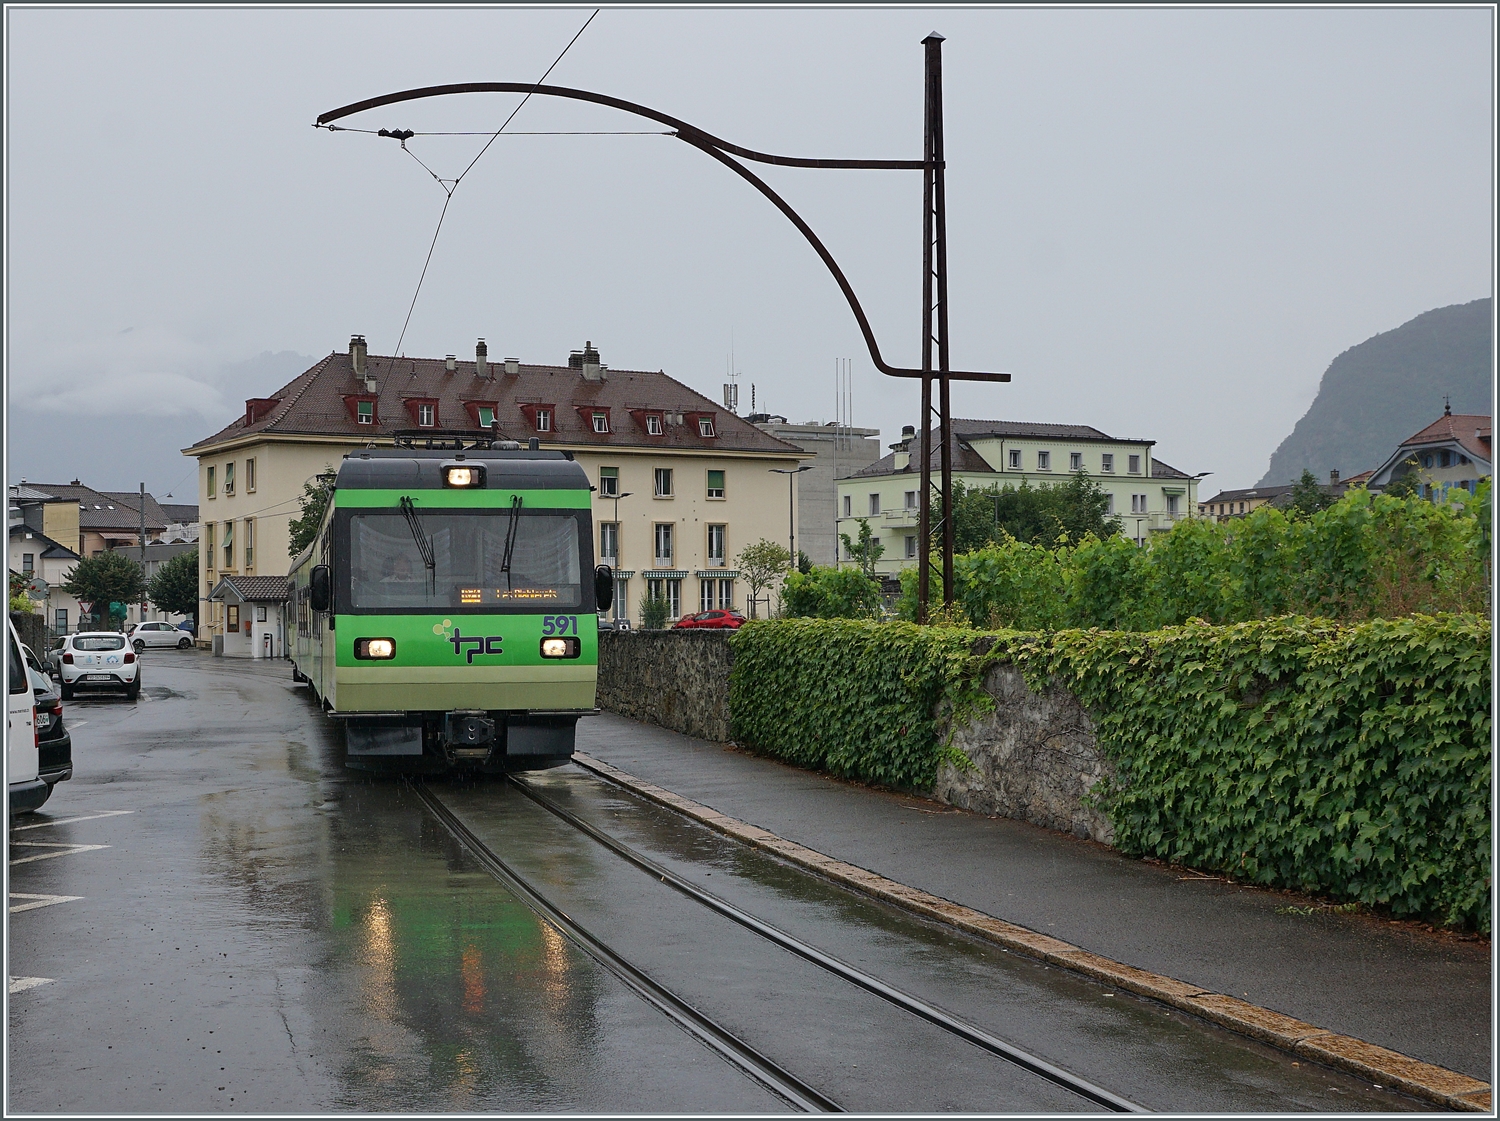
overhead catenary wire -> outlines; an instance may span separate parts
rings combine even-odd
[[[449,182],[438,176],[406,147],[406,138],[400,138],[401,148],[409,153],[435,179],[445,192],[445,200],[398,340],[395,351],[397,355],[402,354],[402,344],[423,285],[453,195],[462,180],[484,155],[493,143],[531,98],[536,89],[540,88],[558,64],[596,17],[601,9],[596,8],[522,100],[493,134],[480,151],[458,177]]]

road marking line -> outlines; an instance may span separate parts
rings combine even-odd
[[[749,846],[769,851],[830,879],[924,917],[943,922],[1010,949],[1192,1013],[1243,1035],[1456,1110],[1490,1112],[1491,1086],[1479,1080],[1354,1038],[1333,1033],[1266,1008],[1102,957],[1074,945],[917,889],[810,849],[646,781],[577,750],[571,760],[588,771]]]
[[[9,897],[13,900],[18,899],[29,899],[33,902],[10,906],[9,911],[12,914],[84,898],[84,897],[65,895],[51,895],[11,892]]]
[[[9,980],[9,994],[13,995],[20,992],[53,982],[53,979],[37,977],[17,977],[11,976]]]
[[[63,851],[45,853],[9,860],[10,866],[68,855],[77,852],[108,848],[110,845],[91,845],[36,842],[25,842],[11,841],[11,847],[33,847],[58,848]]]
[[[32,824],[13,827],[11,832],[15,832],[107,817],[131,814],[137,811],[112,810],[114,811],[104,811],[89,815],[62,819],[50,820]]]

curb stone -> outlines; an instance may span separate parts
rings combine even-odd
[[[1352,1037],[1328,1031],[1267,1008],[1108,959],[1061,940],[944,899],[833,858],[640,779],[584,753],[575,752],[573,762],[607,780],[751,846],[766,850],[833,880],[921,916],[943,922],[1007,948],[1161,1002],[1283,1050],[1457,1111],[1492,1112],[1491,1086],[1479,1080]]]

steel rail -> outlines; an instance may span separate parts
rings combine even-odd
[[[870,323],[846,276],[824,244],[795,210],[772,188],[734,157],[783,166],[816,168],[924,170],[930,165],[920,160],[861,160],[815,159],[774,155],[737,146],[676,118],[642,105],[600,93],[566,87],[505,82],[476,82],[424,87],[373,97],[319,114],[315,127],[325,127],[346,116],[387,105],[438,96],[465,93],[523,93],[584,101],[609,107],[672,126],[678,138],[718,160],[756,188],[796,226],[832,274],[855,317],[874,365],[886,375],[907,378],[932,377],[922,369],[893,366],[884,359]],[[1010,382],[1010,373],[967,371],[943,371],[949,379],[985,382]]]
[[[1021,1049],[925,1001],[891,985],[783,931],[685,879],[543,796],[528,782],[510,774],[509,781],[534,802],[638,868],[704,906],[818,966],[972,1044],[1112,1112],[1145,1113],[1144,1108]]]
[[[485,844],[422,783],[408,781],[420,801],[455,838],[492,875],[540,917],[551,924],[638,995],[682,1027],[690,1035],[781,1098],[804,1112],[845,1112],[838,1104],[807,1084],[676,996],[556,907]]]

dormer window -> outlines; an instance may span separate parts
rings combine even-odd
[[[480,406],[477,411],[480,425],[485,428],[489,428],[493,426],[495,421],[495,412],[493,408],[486,406]]]
[[[591,418],[593,431],[598,434],[608,434],[610,430],[608,414],[603,412],[592,412]]]
[[[651,414],[646,417],[646,429],[648,435],[659,436],[663,434],[663,428],[662,419],[659,415]]]
[[[373,424],[374,418],[374,403],[370,401],[358,401],[356,404],[356,419],[359,424]]]
[[[551,431],[551,411],[548,409],[537,409],[535,413],[535,427],[537,432],[547,432]]]
[[[709,417],[699,417],[698,424],[700,435],[705,438],[713,438],[715,434],[713,419]]]
[[[418,406],[418,425],[424,427],[430,427],[435,425],[435,405],[425,403]]]

